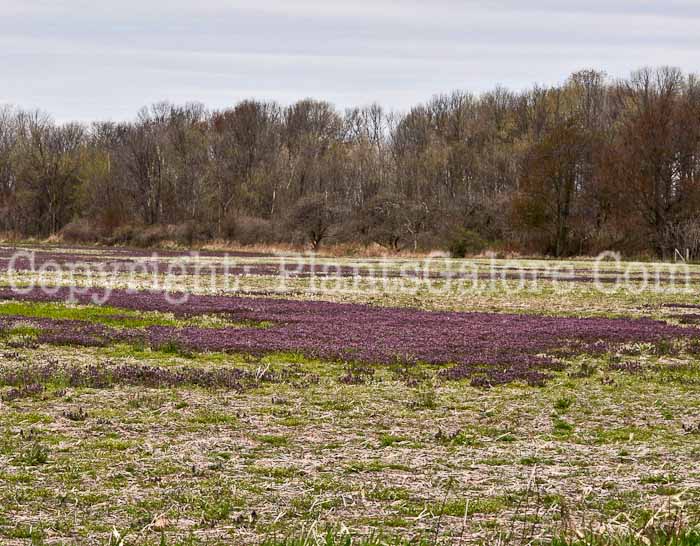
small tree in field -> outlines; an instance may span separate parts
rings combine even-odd
[[[399,195],[379,195],[370,200],[363,211],[361,222],[363,231],[369,240],[387,248],[394,250],[400,249],[400,242],[404,235],[404,227],[402,223],[401,215],[402,201]]]
[[[310,242],[314,251],[320,247],[321,243],[328,235],[330,229],[336,221],[337,214],[335,210],[329,205],[327,196],[319,193],[314,193],[301,198],[292,208],[289,215],[289,227],[302,233]]]

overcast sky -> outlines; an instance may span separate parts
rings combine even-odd
[[[273,99],[285,104],[307,96],[329,100],[341,108],[376,101],[389,108],[405,109],[436,94],[459,88],[482,92],[499,84],[520,90],[535,83],[551,84],[563,81],[573,70],[590,67],[601,68],[613,76],[623,76],[644,65],[674,65],[691,72],[700,72],[700,0],[505,0],[486,2],[447,0],[227,0],[0,0],[0,102],[49,111],[57,120],[132,119],[141,106],[162,100],[177,102],[197,101],[215,109],[245,98]]]

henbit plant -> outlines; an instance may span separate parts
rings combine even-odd
[[[691,340],[700,338],[699,330],[648,319],[578,318],[490,313],[432,312],[406,308],[380,308],[354,304],[273,299],[191,295],[186,306],[169,303],[162,293],[114,291],[109,303],[118,308],[171,313],[177,316],[222,315],[241,321],[272,324],[266,328],[216,328],[152,326],[145,329],[114,328],[82,321],[31,319],[31,326],[41,329],[37,342],[80,346],[103,345],[119,342],[144,343],[151,347],[173,350],[178,354],[194,351],[213,351],[261,355],[277,352],[301,353],[309,357],[358,363],[376,363],[395,366],[397,359],[405,362],[447,365],[440,375],[446,379],[469,379],[474,386],[486,387],[518,381],[540,386],[565,366],[558,356],[605,353],[622,344],[645,342],[654,345],[670,338]],[[38,289],[20,296],[7,289],[0,289],[0,299],[21,299],[25,301],[59,301],[71,293],[65,288],[50,296]],[[10,316],[1,316],[0,330],[10,328],[17,319]],[[585,361],[575,376],[588,376],[595,372]],[[97,291],[88,291],[78,296],[86,301]],[[356,374],[348,379],[354,382]]]

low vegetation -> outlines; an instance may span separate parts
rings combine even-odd
[[[551,281],[541,281],[537,291],[508,292],[500,285],[459,298],[427,292],[324,292],[322,302],[307,276],[289,281],[287,292],[274,293],[272,276],[252,275],[247,279],[258,295],[191,294],[189,305],[177,307],[155,292],[115,290],[107,308],[89,302],[96,286],[67,303],[67,288],[48,295],[0,290],[0,542],[7,545],[77,543],[121,544],[412,545],[484,544],[560,546],[699,545],[700,493],[696,460],[700,451],[700,364],[696,326],[677,317],[698,312],[693,292],[619,292],[602,299],[587,280],[568,280],[566,295],[553,294]],[[86,335],[103,334],[102,343],[86,343]],[[102,250],[105,261],[120,251]],[[35,274],[24,270],[22,278],[30,282]],[[250,258],[262,267],[266,258]]]

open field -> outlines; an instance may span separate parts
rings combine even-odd
[[[350,535],[357,544],[521,544],[631,537],[629,544],[659,544],[678,531],[687,536],[680,544],[698,544],[692,533],[700,517],[700,266],[605,261],[368,259],[209,253],[196,255],[103,248],[27,247],[18,259],[15,248],[0,248],[0,544],[311,544],[342,543]]]

